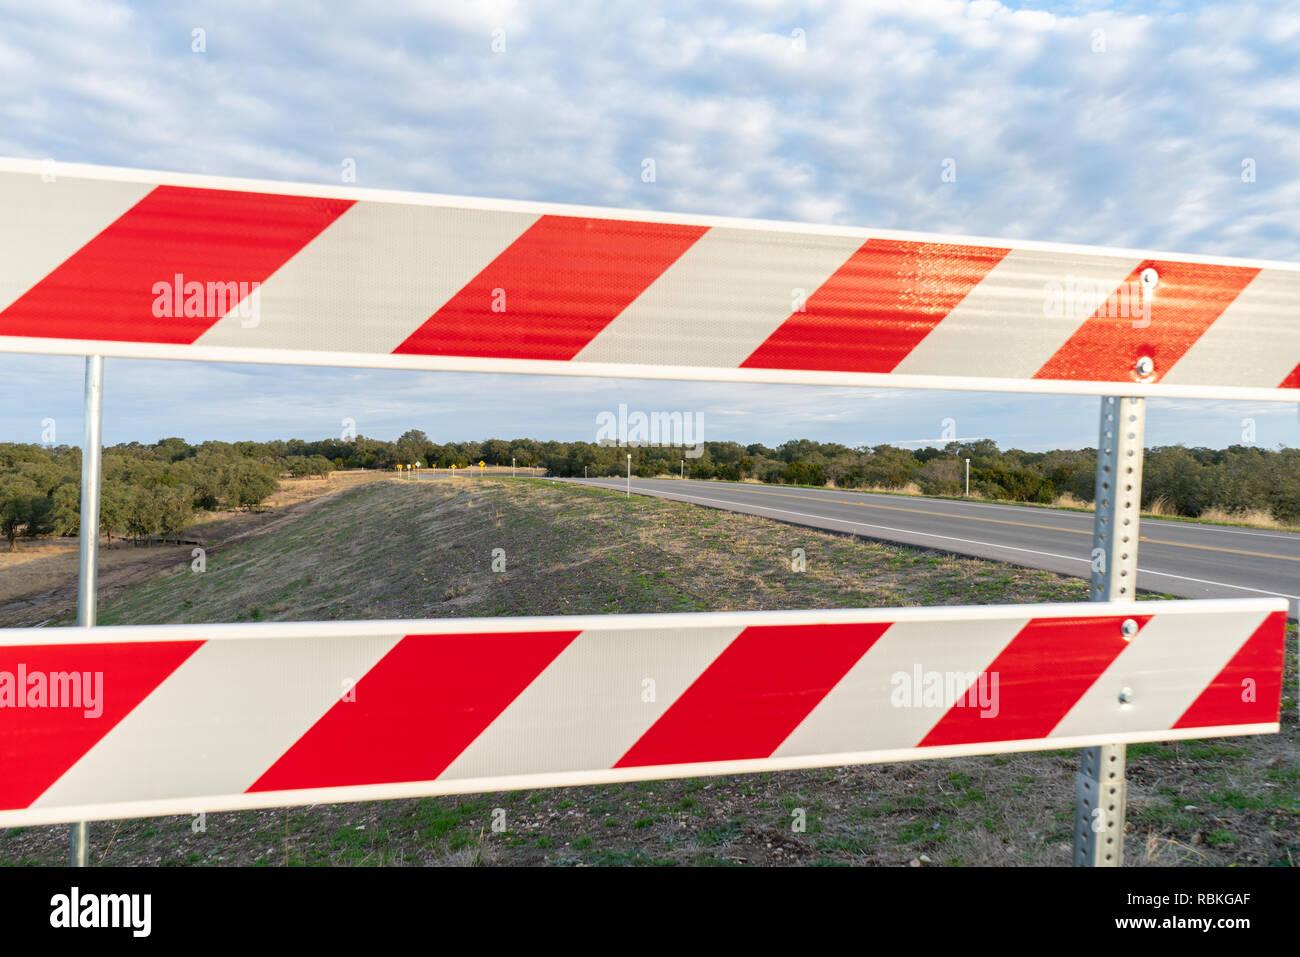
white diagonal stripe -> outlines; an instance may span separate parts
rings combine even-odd
[[[651,629],[613,632],[587,631],[579,635],[438,778],[447,779],[611,768],[738,636],[739,628],[700,628],[683,630]],[[645,701],[646,679],[653,681],[654,701]]]
[[[1029,619],[998,619],[957,623],[894,623],[773,753],[777,757],[824,753],[846,753],[880,749],[915,747],[948,711],[948,706],[895,706],[895,675],[902,675],[911,687],[916,671],[969,675],[982,673],[1025,625]],[[920,703],[921,688],[912,688],[914,705]],[[969,681],[961,686],[963,694],[969,686]]]
[[[1300,362],[1300,273],[1280,270],[1262,270],[1242,291],[1160,381],[1171,384],[1242,386],[1270,388],[1278,386]]]
[[[717,227],[709,230],[573,358],[578,362],[607,362],[736,368],[796,311],[795,290],[802,290],[806,300],[863,244],[860,238],[785,233]]]
[[[243,793],[345,694],[345,681],[358,682],[402,637],[373,635],[206,642],[34,802],[34,808],[118,801],[194,797],[196,811],[202,808],[202,797]],[[103,689],[106,699],[114,693],[111,684]]]
[[[38,176],[4,172],[0,177],[0,248],[5,253],[0,268],[0,311],[8,307],[155,188],[149,184],[105,182],[58,177],[52,182],[42,182]]]
[[[1031,378],[1089,317],[1087,302],[1097,306],[1097,290],[1103,298],[1116,290],[1138,263],[1133,260],[1108,256],[1080,257],[1034,250],[1012,249],[892,371],[897,374]],[[1059,295],[1057,302],[1049,302],[1049,290]],[[1059,302],[1060,315],[1053,307]]]
[[[1170,728],[1207,687],[1267,616],[1259,613],[1226,614],[1209,616],[1162,616],[1156,613],[1049,734],[1049,738]],[[1125,705],[1118,699],[1126,687],[1131,693],[1131,701]]]
[[[233,309],[200,337],[195,345],[390,354],[537,220],[535,215],[365,202],[353,205],[271,276],[260,288],[257,321]]]

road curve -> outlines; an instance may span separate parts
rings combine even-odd
[[[942,550],[1081,577],[1089,574],[1093,514],[1089,512],[835,490],[706,481],[632,478],[633,493],[661,497],[881,540]],[[1300,533],[1149,519],[1141,520],[1138,588],[1187,598],[1281,596],[1289,599],[1292,620],[1300,609]],[[624,491],[627,479],[557,479]]]

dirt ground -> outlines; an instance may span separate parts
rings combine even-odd
[[[392,472],[358,471],[334,473],[326,479],[285,479],[260,510],[251,512],[225,511],[204,514],[180,536],[191,544],[137,546],[128,541],[100,539],[98,582],[100,602],[181,562],[189,564],[195,543],[209,549],[268,532],[308,512],[330,496],[359,485],[382,480],[397,481]],[[76,537],[17,541],[15,552],[0,551],[0,627],[25,627],[67,622],[69,613],[75,618],[80,540]]]
[[[101,622],[107,624],[222,621],[444,617],[1065,601],[1086,599],[1086,582],[1047,573],[797,528],[768,520],[535,480],[473,482],[389,482],[289,505],[275,514],[231,519],[264,523],[212,534],[206,573],[192,574],[187,550],[101,595]],[[491,794],[93,823],[92,858],[102,864],[229,865],[838,865],[928,866],[1068,864],[1076,751],[1039,753]],[[1295,641],[1290,631],[1281,735],[1130,745],[1126,864],[1300,865],[1300,772]],[[0,834],[0,864],[57,864],[66,858],[66,828],[41,826]],[[67,623],[74,617],[64,598],[15,608],[0,600],[0,620],[23,614]],[[508,572],[491,572],[492,549],[506,549]],[[807,571],[792,571],[791,550],[806,551]]]

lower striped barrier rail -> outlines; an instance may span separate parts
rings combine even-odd
[[[708,775],[1272,732],[1279,730],[1286,606],[1284,598],[1227,600],[411,621],[233,624],[0,630],[0,826]]]

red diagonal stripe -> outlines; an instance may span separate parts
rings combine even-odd
[[[625,767],[769,757],[885,631],[890,623],[857,623],[845,625],[805,625],[752,627],[745,629],[614,766]]]
[[[0,809],[27,808],[203,644],[179,641],[0,647]],[[48,695],[50,674],[90,672],[92,692],[99,674],[99,705],[88,709],[83,696],[82,707],[50,706],[57,701]],[[48,692],[44,706],[18,708],[18,692],[34,693],[36,686],[31,676],[42,675]],[[20,665],[27,674],[24,688],[18,687]],[[100,710],[99,716],[87,716],[86,711]],[[22,698],[29,704],[36,699]]]
[[[1279,388],[1300,388],[1300,363],[1288,375],[1279,386]]]
[[[1074,333],[1034,376],[1039,379],[1114,381],[1134,381],[1134,369],[1139,358],[1150,357],[1154,362],[1154,381],[1159,381],[1204,333],[1258,273],[1260,269],[1148,260],[1139,264],[1129,275],[1122,293],[1119,288]],[[1153,266],[1159,275],[1151,306],[1149,325],[1137,285],[1142,270]]]
[[[579,632],[569,631],[488,634],[416,635],[405,637],[355,685],[355,701],[340,700],[247,790],[264,791],[433,780],[543,671]]]
[[[1143,628],[1152,615],[1035,619],[1029,622],[986,669],[988,688],[992,688],[993,675],[997,675],[996,715],[992,707],[987,714],[964,699],[952,707],[920,743],[919,747],[1045,738],[1128,644],[1121,632],[1122,622],[1131,617]]]
[[[530,359],[570,360],[707,231],[706,227],[544,215],[394,351],[400,354],[443,355]]]
[[[353,201],[245,192],[158,186],[0,314],[0,335],[76,339],[191,344],[222,316],[207,314],[207,283],[261,283],[351,206]],[[170,317],[155,316],[156,283],[174,284],[178,273],[186,284],[197,281],[204,289],[202,316],[174,315]]]
[[[1011,250],[1006,249],[875,239],[869,240],[808,299],[803,313],[794,313],[742,363],[742,367],[883,373],[891,372]]]
[[[1269,615],[1215,678],[1172,727],[1187,728],[1242,724],[1275,723],[1280,715],[1286,613],[1279,611]]]

